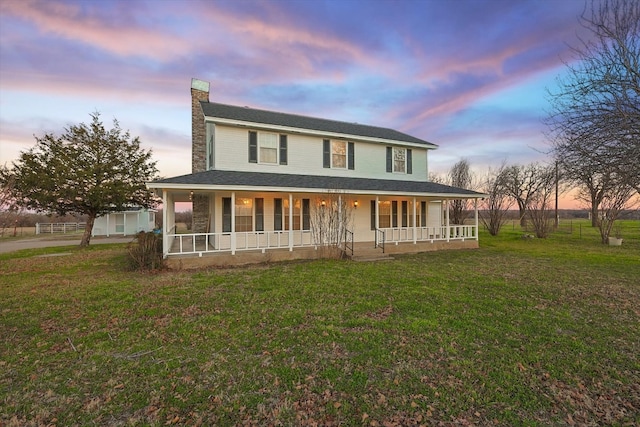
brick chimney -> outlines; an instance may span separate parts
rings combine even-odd
[[[191,85],[192,115],[192,173],[201,172],[206,171],[206,131],[205,120],[201,102],[209,102],[209,83],[198,79],[192,78]],[[205,233],[210,231],[209,216],[209,194],[196,194],[192,196],[192,231],[196,233]]]
[[[206,170],[206,129],[204,115],[200,102],[209,102],[209,93],[210,83],[194,78],[192,78],[191,85],[192,115],[192,173],[201,172]]]

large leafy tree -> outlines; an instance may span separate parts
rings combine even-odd
[[[89,246],[95,218],[108,213],[122,210],[129,206],[153,207],[156,203],[153,193],[146,188],[145,183],[156,178],[156,162],[152,161],[151,152],[143,150],[138,137],[132,138],[129,132],[121,129],[118,121],[114,119],[112,128],[107,130],[100,119],[100,113],[91,113],[92,121],[88,124],[70,125],[60,137],[50,133],[36,138],[37,144],[28,151],[21,153],[19,159],[13,163],[13,168],[2,170],[2,182],[13,180],[13,191],[16,202],[27,209],[61,214],[75,213],[87,216],[86,226],[80,246]]]
[[[581,20],[587,35],[573,50],[575,59],[567,64],[565,76],[558,78],[558,88],[549,92],[551,109],[547,122],[549,126],[555,156],[566,178],[579,186],[581,197],[589,202],[595,226],[602,202],[621,192],[633,197],[633,190],[640,192],[640,76],[640,3],[636,0],[604,0],[592,3],[591,8],[582,15]]]

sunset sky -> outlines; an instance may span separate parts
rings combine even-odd
[[[48,132],[61,133],[66,125],[90,121],[90,112],[99,111],[106,125],[117,117],[122,128],[141,138],[144,147],[152,149],[162,177],[191,173],[190,78],[194,77],[211,82],[211,101],[394,128],[440,146],[430,157],[431,172],[443,173],[464,156],[479,174],[506,161],[512,165],[546,160],[549,147],[542,121],[548,108],[546,88],[552,89],[572,58],[569,46],[577,44],[577,36],[586,36],[577,19],[586,6],[584,0],[448,0],[351,0],[209,1],[187,0],[113,1],[1,0],[0,5],[0,164],[9,164],[22,152],[35,144],[34,136]]]

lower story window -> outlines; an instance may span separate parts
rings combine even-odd
[[[380,201],[378,205],[379,219],[378,218],[379,224],[379,228],[391,228],[391,201]]]
[[[232,214],[235,223],[234,232],[241,232],[264,231],[265,217],[264,210],[265,204],[263,198],[250,198],[236,197],[234,208],[232,213],[232,205],[230,196],[222,198],[222,232],[227,233],[232,231]],[[293,204],[292,215],[289,214],[289,199],[284,199],[276,198],[273,205],[274,209],[274,218],[273,231],[289,230],[291,222],[293,226],[291,229],[296,230],[310,230],[310,199],[294,199]]]
[[[284,227],[286,231],[291,229],[296,230],[300,230],[301,222],[301,203],[300,199],[293,199],[293,205],[292,216],[290,219],[289,209],[289,199],[284,199],[284,212],[283,214],[285,226]],[[293,223],[293,227],[290,227],[290,221],[291,219]]]
[[[289,206],[289,199],[283,199],[283,208],[282,217],[284,220],[284,230],[310,230],[310,199],[294,199],[292,213],[290,221]],[[291,219],[293,227],[290,228]]]
[[[427,206],[426,201],[416,202],[415,219],[414,215],[413,201],[401,201],[400,203],[395,200],[392,201],[379,201],[377,205],[378,224],[379,228],[397,228],[399,225],[404,228],[418,226],[426,226],[427,212]],[[375,228],[376,213],[375,208],[375,201],[371,200],[371,230]]]
[[[249,198],[235,198],[235,232],[248,232],[253,230],[253,217],[252,213],[253,209],[253,200]]]
[[[235,232],[263,231],[264,227],[264,202],[262,198],[250,199],[252,198],[239,198],[235,199],[234,213],[235,227]],[[231,215],[232,217],[231,198],[222,198],[222,232],[231,232],[232,226]]]

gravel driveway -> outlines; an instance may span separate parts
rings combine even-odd
[[[81,241],[81,237],[60,236],[60,238],[44,237],[38,237],[16,240],[12,240],[0,241],[0,253],[4,253],[27,249],[40,248],[58,246],[79,246]],[[91,238],[90,245],[98,244],[119,243],[127,243],[132,241],[136,236],[118,237],[97,237]]]

